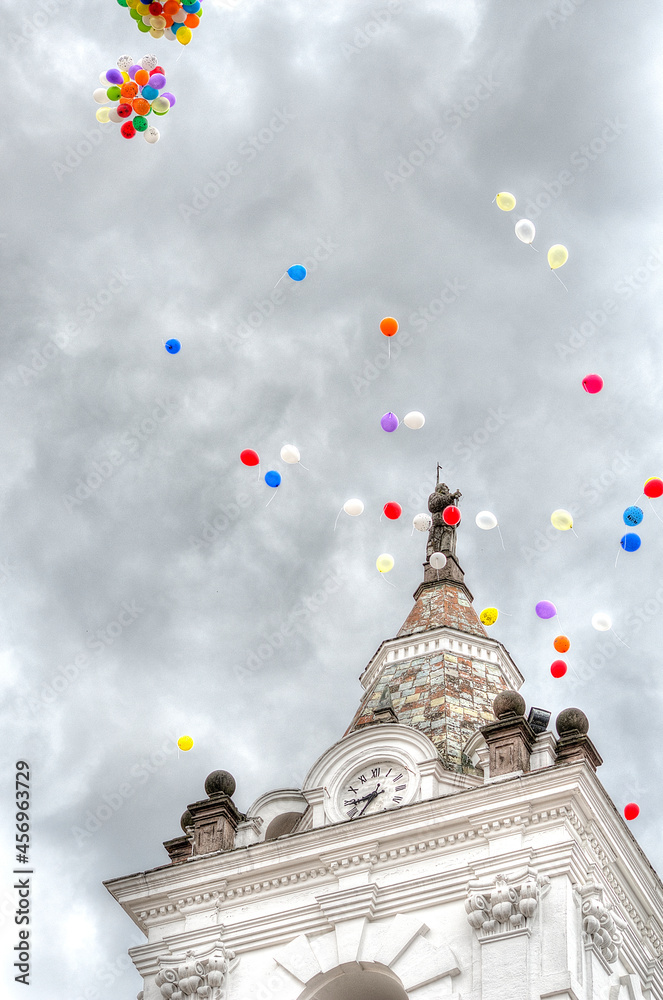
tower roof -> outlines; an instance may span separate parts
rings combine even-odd
[[[464,581],[464,573],[456,556],[456,510],[444,515],[449,507],[456,507],[461,492],[451,494],[447,486],[442,483],[438,483],[428,502],[431,518],[423,580],[414,594],[415,603],[396,637],[382,645],[362,676],[365,694],[346,734],[362,726],[397,721],[423,731],[434,743],[445,766],[452,770],[462,770],[469,764],[463,757],[463,746],[481,727],[493,721],[492,703],[497,694],[506,689],[520,687],[524,680],[504,647],[487,634],[472,604],[473,598]]]

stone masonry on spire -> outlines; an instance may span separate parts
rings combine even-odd
[[[456,528],[445,523],[442,516],[444,509],[460,499],[460,492],[451,493],[447,485],[439,482],[428,500],[433,522],[429,534],[423,580],[414,595],[415,603],[396,637],[383,643],[360,678],[366,692],[347,733],[383,720],[379,707],[385,698],[385,689],[390,693],[392,710],[398,722],[419,729],[434,743],[445,767],[451,770],[470,770],[470,765],[463,752],[466,743],[483,726],[493,721],[492,703],[497,694],[506,689],[517,689],[523,684],[523,678],[504,647],[486,633],[472,604],[472,595],[465,584],[463,571],[456,557]],[[430,566],[430,554],[442,551],[448,558],[443,569],[437,570]]]

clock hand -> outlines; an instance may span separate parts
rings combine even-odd
[[[363,808],[359,813],[358,816],[361,816],[370,803],[374,799],[385,790],[383,789],[379,791],[378,790],[380,786],[378,782],[375,790],[367,796],[367,800]]]

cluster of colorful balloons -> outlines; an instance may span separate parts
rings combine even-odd
[[[285,445],[281,448],[280,455],[281,460],[289,464],[296,464],[300,462],[300,453],[297,447],[293,445]],[[240,459],[243,464],[248,467],[252,467],[259,466],[260,460],[258,453],[252,449],[245,449],[240,454]],[[276,488],[281,484],[282,480],[281,474],[275,470],[268,470],[264,477],[265,483],[272,488]]]
[[[551,269],[556,270],[565,264],[568,259],[568,250],[563,244],[555,244],[548,250],[547,257]],[[515,234],[521,242],[532,245],[536,232],[534,224],[529,219],[520,219],[515,226]],[[516,197],[509,192],[499,192],[496,196],[495,200],[499,208],[505,212],[510,212],[516,207]]]
[[[420,411],[411,411],[404,416],[402,423],[410,429],[419,429],[425,425],[425,417]],[[399,427],[401,422],[394,412],[389,411],[382,416],[380,423],[383,430],[388,433],[392,433]]]
[[[119,5],[129,9],[130,15],[141,32],[148,33],[155,38],[167,37],[170,41],[176,39],[185,46],[191,41],[193,31],[198,25],[203,12],[200,0],[193,0],[189,3],[178,0],[168,0],[146,4],[133,0],[118,0]]]
[[[643,494],[650,500],[663,496],[663,480],[657,477],[651,477],[644,483]],[[626,508],[623,514],[623,521],[627,527],[636,527],[642,522],[644,515],[642,508],[636,504]],[[642,540],[636,532],[626,532],[619,541],[623,550],[627,552],[635,552],[640,548]]]
[[[125,138],[131,138],[141,132],[149,144],[156,143],[160,137],[158,129],[148,123],[147,118],[150,114],[161,117],[176,103],[174,94],[164,91],[166,78],[162,67],[158,65],[156,55],[145,55],[139,64],[134,64],[131,56],[123,55],[117,61],[117,68],[112,68],[99,75],[102,86],[94,91],[93,98],[100,106],[114,101],[116,107],[101,106],[96,112],[96,119],[102,123],[112,122],[117,123],[123,122],[120,131]]]

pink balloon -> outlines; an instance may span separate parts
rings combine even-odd
[[[583,380],[582,384],[585,391],[591,394],[594,394],[600,392],[604,384],[603,379],[597,374],[588,374]]]

